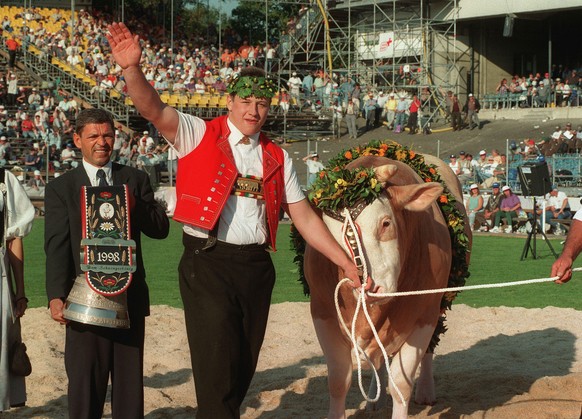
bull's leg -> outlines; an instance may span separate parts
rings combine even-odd
[[[422,359],[420,367],[420,374],[416,382],[415,397],[415,402],[419,404],[428,405],[434,405],[436,401],[434,380],[432,367],[433,357],[433,353],[426,352]]]
[[[408,407],[411,397],[413,385],[414,375],[425,353],[434,329],[434,327],[425,326],[414,330],[392,361],[391,368],[392,377],[396,386],[401,393],[406,404],[403,404],[400,396],[391,382],[389,386],[393,401],[393,406],[392,419],[403,419],[407,417],[408,413]]]
[[[387,386],[387,375],[384,363],[382,362],[380,366],[377,369],[378,374],[380,379],[380,395],[378,401],[374,402],[366,402],[366,411],[378,411],[386,407],[387,403],[387,394],[386,390]],[[368,398],[372,399],[376,396],[377,392],[377,383],[374,376],[372,375],[371,381],[368,393]]]
[[[343,338],[336,319],[331,319],[326,320],[318,319],[314,319],[314,324],[318,339],[326,359],[328,370],[328,385],[330,397],[330,402],[328,416],[329,419],[338,419],[345,418],[345,406],[346,396],[351,383],[352,369],[352,362],[350,348],[346,341]]]

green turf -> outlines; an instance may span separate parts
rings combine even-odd
[[[475,237],[470,269],[471,275],[467,284],[494,283],[548,277],[554,259],[545,242],[538,237],[537,248],[539,259],[533,259],[530,255],[525,261],[519,261],[525,242],[525,237],[511,237],[504,236],[481,236]],[[567,284],[560,286],[549,283],[485,290],[464,291],[455,301],[476,307],[495,306],[543,307],[547,306],[566,307],[582,310],[582,273],[576,273],[574,279]],[[170,238],[162,241],[145,238],[142,240],[145,263],[152,304],[164,304],[181,308],[177,276],[177,268],[182,251],[181,236],[181,225],[172,221]],[[45,271],[43,244],[44,219],[37,219],[34,224],[33,231],[25,240],[25,278],[30,307],[38,307],[47,305],[44,285]],[[273,303],[288,301],[309,301],[302,293],[302,289],[297,280],[297,268],[292,262],[294,256],[289,247],[289,224],[281,224],[278,236],[278,251],[272,255],[277,271],[277,280],[273,296]],[[558,253],[561,249],[560,240],[551,239],[552,244]]]

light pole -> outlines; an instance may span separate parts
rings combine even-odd
[[[174,0],[171,0],[171,36],[170,45],[171,53],[170,57],[172,66],[174,63]]]
[[[265,62],[265,67],[264,69],[266,73],[267,71],[267,65],[268,61],[267,56],[268,51],[267,50],[267,46],[269,42],[268,39],[268,0],[265,0],[265,48],[264,52]]]

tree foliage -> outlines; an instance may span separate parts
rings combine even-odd
[[[287,22],[290,16],[297,14],[297,6],[274,0],[266,0],[262,1],[250,0],[241,0],[239,6],[232,11],[231,26],[243,39],[247,39],[251,43],[255,43],[259,42],[264,43],[266,34],[265,28],[267,27],[268,31],[269,42],[276,42],[286,27]]]

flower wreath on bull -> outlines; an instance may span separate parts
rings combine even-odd
[[[345,151],[329,161],[325,169],[320,172],[318,178],[309,191],[309,201],[321,210],[339,211],[363,203],[367,205],[379,197],[382,192],[382,185],[374,178],[374,169],[361,167],[353,170],[344,169],[347,164],[362,156],[382,156],[405,163],[410,167],[426,182],[440,182],[444,188],[442,195],[438,198],[438,204],[447,223],[452,245],[452,259],[448,282],[448,287],[463,287],[470,274],[468,269],[467,258],[469,251],[469,240],[465,232],[464,215],[455,207],[456,199],[446,186],[434,165],[425,163],[424,157],[395,142],[373,141],[365,145],[356,147]],[[305,241],[292,225],[291,232],[292,247],[296,254],[294,261],[299,267],[299,281],[302,283],[305,295],[309,295],[309,288],[303,270],[303,258],[305,250]],[[450,309],[457,292],[444,293],[441,303],[441,314],[427,350],[431,353],[440,341],[440,335],[446,331],[444,311]]]

